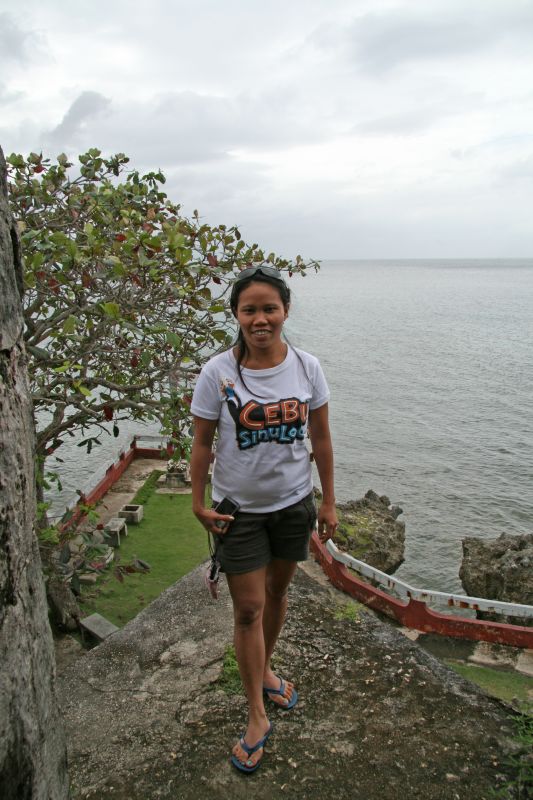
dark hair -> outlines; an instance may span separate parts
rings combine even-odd
[[[291,291],[281,276],[278,278],[261,272],[260,269],[252,275],[244,279],[237,279],[233,285],[230,297],[230,306],[233,314],[237,318],[237,313],[238,303],[241,292],[248,288],[253,282],[261,282],[269,285],[276,289],[285,308],[287,310],[291,301]],[[238,347],[237,356],[237,368],[240,380],[248,392],[256,396],[247,386],[242,375],[241,366],[243,360],[247,353],[247,346],[242,333],[240,325],[234,345]],[[285,336],[288,345],[295,353],[303,368],[309,383],[313,386],[302,360],[300,356]]]
[[[256,272],[249,277],[242,279],[237,278],[233,285],[230,297],[230,306],[234,316],[237,316],[237,310],[239,297],[242,291],[250,286],[254,282],[263,282],[268,284],[277,289],[285,309],[290,305],[291,297],[291,293],[289,288],[281,276],[279,278],[263,273],[259,267]]]

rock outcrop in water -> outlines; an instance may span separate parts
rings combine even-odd
[[[396,518],[403,512],[399,506],[391,506],[389,498],[384,495],[380,497],[370,489],[362,499],[337,505],[339,524],[334,540],[338,547],[357,558],[382,571],[391,574],[404,562],[405,524]]]
[[[521,535],[503,534],[496,539],[484,541],[476,537],[467,537],[462,540],[463,558],[459,574],[466,593],[473,596],[523,604],[533,605],[533,533]],[[533,618],[508,617],[507,621],[517,624],[533,626]],[[486,619],[495,619],[500,622],[506,620],[501,615],[493,616],[479,611],[479,616]]]

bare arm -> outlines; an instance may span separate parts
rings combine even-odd
[[[314,456],[318,471],[321,485],[323,499],[318,512],[318,531],[321,541],[325,541],[333,536],[338,523],[335,505],[334,480],[334,468],[333,451],[329,426],[328,411],[327,403],[317,409],[310,411],[309,417],[310,435]]]
[[[190,463],[192,490],[192,508],[195,515],[206,529],[215,534],[223,534],[225,530],[222,530],[215,525],[216,520],[232,521],[233,517],[219,514],[215,511],[205,507],[205,492],[211,459],[213,439],[217,426],[217,420],[210,420],[194,416],[194,435]]]

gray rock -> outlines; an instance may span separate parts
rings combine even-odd
[[[23,283],[19,239],[8,208],[5,159],[0,148],[0,540],[0,797],[4,800],[65,800],[69,793],[64,732],[56,698],[54,652],[48,616],[39,549],[34,530],[36,502],[35,471],[35,438],[31,398],[27,370],[27,357],[23,340],[23,319],[21,302]]]
[[[403,512],[399,506],[391,506],[389,498],[384,495],[380,497],[370,489],[362,499],[337,505],[339,524],[334,540],[338,547],[370,565],[391,575],[404,562],[405,524],[396,518]]]
[[[47,580],[46,591],[49,610],[53,624],[61,631],[72,631],[77,630],[80,613],[79,607],[73,594],[63,577],[57,574],[51,574]]]
[[[533,534],[514,535],[503,534],[496,539],[484,540],[474,537],[465,537],[462,542],[463,550],[463,558],[459,574],[465,591],[468,595],[529,605],[533,605],[533,571],[531,567],[533,560]],[[517,624],[533,626],[533,619],[513,617],[506,620]],[[499,615],[490,615],[479,611],[479,617],[505,622],[506,618]]]

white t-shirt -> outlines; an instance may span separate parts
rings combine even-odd
[[[194,416],[218,421],[218,437],[212,483],[213,500],[217,502],[227,495],[239,503],[243,511],[259,513],[278,510],[298,502],[311,492],[313,486],[310,459],[306,444],[308,413],[329,401],[329,390],[318,360],[310,354],[288,347],[287,356],[279,366],[262,370],[241,369],[245,385],[240,379],[233,351],[229,350],[214,357],[204,365],[194,391],[191,407]]]

